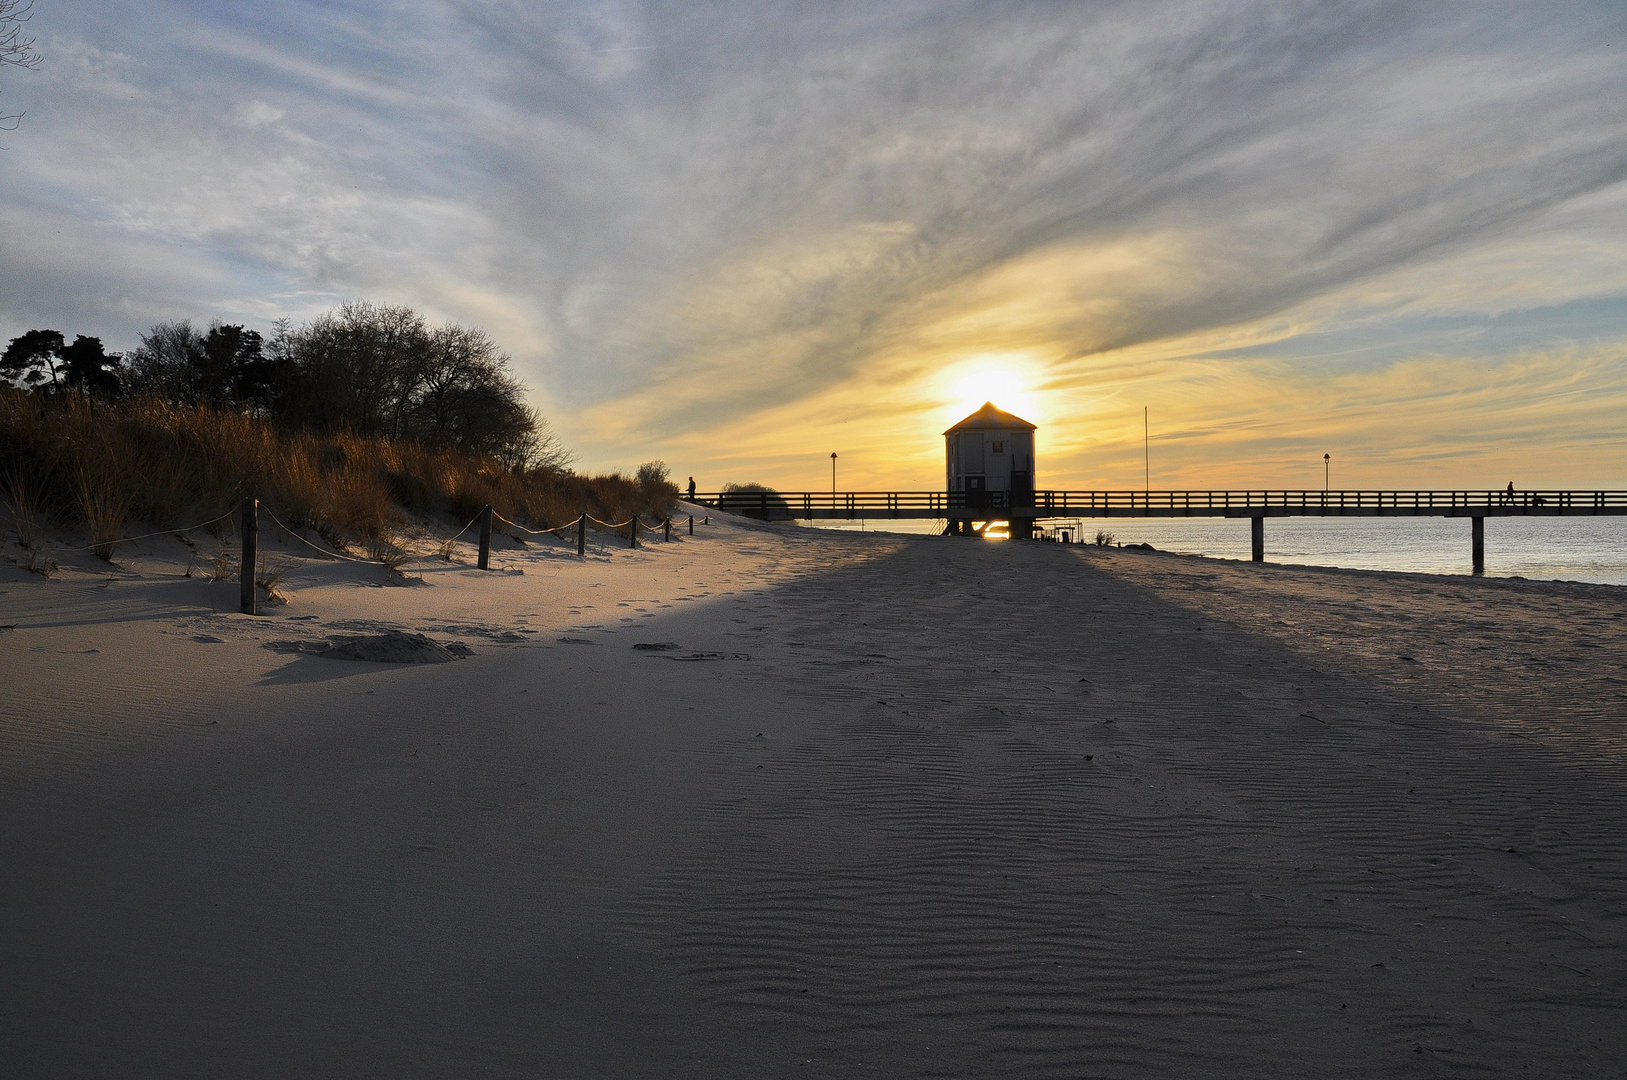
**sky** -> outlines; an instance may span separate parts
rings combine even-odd
[[[1036,423],[1041,488],[1321,487],[1328,453],[1333,487],[1627,486],[1627,5],[1612,2],[1139,0],[1131,2],[592,3],[473,0],[331,3],[34,2],[38,70],[0,70],[0,112],[24,114],[0,147],[0,340],[40,327],[93,335],[126,350],[156,321],[300,322],[349,299],[402,304],[492,333],[583,470],[626,469],[657,458],[705,490],[733,480],[797,490],[827,488],[833,451],[843,489],[930,489],[943,485],[943,430],[988,398]]]

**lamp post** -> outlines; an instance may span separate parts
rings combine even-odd
[[[1330,453],[1324,453],[1325,476],[1324,489],[1325,492],[1330,490],[1329,477],[1330,479]]]
[[[1144,492],[1150,496],[1150,431],[1148,415],[1148,406],[1144,406]]]
[[[835,451],[830,454],[832,469],[832,484],[833,510],[835,506],[837,490],[836,481],[836,463],[838,455]]]

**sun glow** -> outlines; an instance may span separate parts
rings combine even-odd
[[[947,423],[954,423],[990,401],[1000,408],[1035,423],[1041,422],[1041,397],[1036,388],[1039,381],[1026,357],[1005,356],[982,356],[953,366],[945,371],[942,383]]]

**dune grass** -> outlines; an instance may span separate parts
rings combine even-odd
[[[111,559],[115,542],[132,518],[159,528],[185,528],[230,513],[240,500],[251,495],[290,528],[311,528],[332,545],[390,552],[408,515],[449,514],[460,522],[473,518],[486,503],[504,517],[531,528],[558,526],[584,511],[607,521],[622,521],[636,513],[658,516],[670,512],[678,493],[670,483],[647,484],[619,474],[587,476],[563,470],[516,472],[485,456],[368,436],[287,431],[248,415],[202,407],[178,407],[143,399],[108,405],[73,395],[55,397],[0,387],[0,483],[22,546],[33,548],[40,518],[87,530],[96,554]],[[231,530],[230,518],[218,524],[217,533]]]

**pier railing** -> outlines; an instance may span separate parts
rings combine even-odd
[[[1465,517],[1627,515],[1627,491],[1594,490],[1255,490],[1110,491],[1054,490],[1007,492],[880,491],[824,492],[729,491],[696,495],[696,501],[729,512],[774,519],[891,518],[963,518],[985,513],[1023,517],[1133,517],[1428,516]]]

